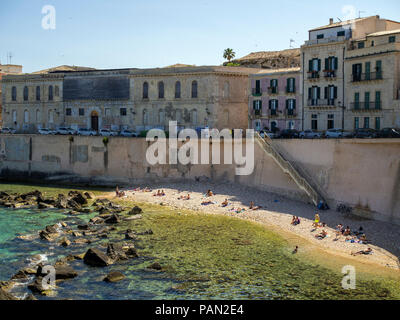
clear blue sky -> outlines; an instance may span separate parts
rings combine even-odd
[[[353,5],[356,11],[363,11],[362,16],[379,15],[384,18],[400,21],[400,0],[352,0],[342,1],[308,0],[304,1],[292,0],[248,0],[244,1],[228,0],[45,0],[0,0],[0,60],[4,65],[7,61],[7,52],[13,52],[12,63],[24,65],[24,72],[31,72],[64,64],[86,66],[98,68],[151,67],[160,67],[178,63],[201,65],[217,65],[223,63],[222,52],[226,47],[234,48],[237,58],[256,51],[288,49],[290,39],[294,39],[297,48],[307,39],[309,29],[327,24],[330,17],[345,19],[342,9],[345,5]],[[56,30],[42,30],[42,9],[43,5],[53,5],[56,10]]]

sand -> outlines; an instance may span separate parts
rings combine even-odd
[[[160,183],[156,185],[137,185],[123,189],[126,193],[126,198],[135,202],[144,202],[154,204],[160,204],[179,209],[180,208],[192,210],[209,214],[220,214],[250,220],[264,225],[282,234],[292,234],[306,240],[311,244],[330,253],[362,263],[372,264],[391,269],[400,269],[399,257],[400,253],[400,234],[398,226],[385,222],[364,219],[354,216],[346,216],[334,210],[320,211],[310,204],[287,199],[277,195],[251,188],[232,184],[219,184],[199,182],[189,182],[185,183]],[[335,228],[340,223],[355,230],[362,226],[367,237],[371,244],[362,244],[345,242],[345,237],[341,236],[339,240],[334,241],[336,235]],[[312,232],[314,216],[316,212],[327,225]],[[373,248],[373,254],[352,256],[351,253],[369,248]],[[322,240],[315,239],[315,235],[325,229],[328,233],[328,237]],[[295,226],[291,225],[293,214],[301,219],[300,225]],[[138,187],[151,187],[152,192],[132,191]],[[256,206],[262,206],[261,210],[250,210],[249,205],[252,200]],[[163,189],[166,195],[161,197],[152,194],[159,189]],[[179,196],[190,194],[190,200],[178,200]],[[204,195],[210,188],[215,195],[209,198]],[[237,213],[230,209],[245,208],[245,212]],[[224,208],[220,205],[226,198],[230,204]],[[204,205],[200,204],[205,200],[214,202],[216,204]]]

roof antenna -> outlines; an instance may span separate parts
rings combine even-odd
[[[361,18],[361,13],[365,13],[365,11],[359,11],[359,18]]]
[[[342,22],[342,21],[340,18],[336,18],[340,21],[338,22]]]
[[[10,64],[11,64],[12,59],[13,55],[12,52],[8,52],[7,55],[7,63]]]

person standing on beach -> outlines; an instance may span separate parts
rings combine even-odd
[[[319,226],[320,218],[319,214],[317,213],[316,212],[313,226],[317,227]]]

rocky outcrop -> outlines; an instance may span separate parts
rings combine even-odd
[[[4,290],[0,288],[0,300],[18,300],[18,299]]]
[[[113,260],[108,256],[98,249],[94,248],[90,248],[86,253],[83,259],[85,264],[95,267],[104,267],[113,264]]]
[[[122,280],[126,277],[120,272],[116,271],[112,272],[110,272],[103,280],[103,281],[108,282],[117,282]]]

